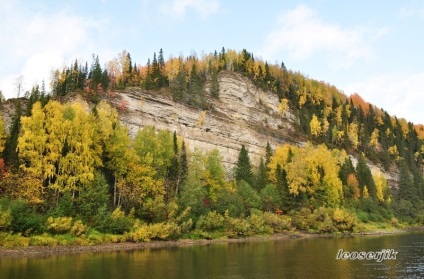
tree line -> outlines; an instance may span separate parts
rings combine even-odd
[[[143,67],[132,62],[130,53],[124,52],[102,69],[98,57],[94,55],[90,70],[86,62],[82,67],[76,60],[73,66],[54,73],[52,94],[47,94],[43,86],[36,86],[26,94],[26,103],[17,101],[15,114],[8,131],[2,118],[0,122],[0,149],[4,157],[0,161],[0,191],[1,203],[0,230],[28,234],[38,233],[50,230],[66,218],[71,218],[76,231],[88,228],[103,232],[120,233],[131,233],[132,239],[146,239],[151,231],[176,230],[181,234],[189,232],[208,237],[215,230],[237,235],[284,229],[292,227],[317,231],[351,231],[358,228],[358,221],[423,223],[424,189],[422,170],[423,145],[419,132],[415,126],[367,103],[358,95],[347,97],[333,86],[307,78],[299,73],[287,70],[284,64],[272,65],[257,59],[245,50],[238,52],[223,49],[200,58],[195,55],[164,60],[162,51]],[[156,94],[170,94],[175,101],[207,109],[214,109],[207,103],[214,98],[219,98],[219,74],[223,71],[236,71],[248,77],[260,88],[274,92],[280,99],[279,111],[290,110],[299,117],[298,131],[304,134],[311,142],[302,147],[283,145],[272,149],[269,143],[257,168],[253,167],[246,148],[242,145],[235,170],[227,170],[222,166],[220,154],[215,150],[204,153],[199,151],[190,152],[183,138],[169,131],[159,131],[152,127],[141,128],[134,139],[130,138],[127,130],[118,120],[118,112],[103,99],[114,90],[137,86]],[[399,186],[397,191],[391,191],[384,176],[379,171],[368,168],[369,160],[388,169],[395,167],[399,170]],[[79,92],[77,101],[69,103],[57,101],[73,92]],[[354,154],[358,159],[356,167],[348,154]],[[253,226],[258,222],[264,226],[260,228]],[[230,178],[225,174],[234,173]]]

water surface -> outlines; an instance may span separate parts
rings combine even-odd
[[[187,279],[208,278],[212,279],[225,278],[362,278],[424,278],[424,233],[409,233],[396,235],[340,237],[270,240],[239,243],[225,243],[197,246],[145,249],[133,251],[86,253],[40,257],[0,258],[0,278],[41,279],[69,279],[76,278],[80,279],[111,278],[152,278],[156,279],[182,278]],[[373,260],[337,260],[336,256],[339,249],[346,251],[380,251],[384,249],[393,249],[398,252],[395,260],[387,260],[380,262]]]

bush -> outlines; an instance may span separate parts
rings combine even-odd
[[[267,224],[263,218],[263,214],[252,214],[247,220],[250,226],[249,230],[250,228],[251,233],[258,234],[272,234],[274,231],[272,227]]]
[[[211,232],[217,230],[223,229],[225,222],[225,217],[215,211],[211,211],[213,212],[209,212],[205,217],[204,215],[200,216],[196,224],[196,229],[203,231]]]
[[[10,207],[12,218],[11,224],[10,225],[10,229],[15,233],[21,233],[26,236],[43,232],[45,222],[45,218],[40,214],[37,213],[35,209],[25,202],[21,200],[17,200],[10,203]]]
[[[353,232],[357,226],[358,225],[358,221],[356,216],[352,213],[346,210],[346,209],[345,209],[338,208],[334,209],[333,217],[333,221],[338,231],[343,232]]]
[[[131,231],[124,236],[130,241],[139,242],[148,242],[152,240],[163,240],[174,239],[178,237],[181,233],[181,231],[177,224],[173,222],[160,223],[150,224],[151,225],[136,223]]]
[[[80,236],[85,233],[86,229],[87,229],[86,227],[81,220],[77,220],[73,225],[71,228],[70,233],[75,236]]]
[[[7,206],[8,202],[8,200],[4,199],[0,201],[0,231],[7,231],[10,227],[12,220],[12,216],[10,208]]]
[[[58,244],[58,240],[47,234],[41,234],[43,235],[39,235],[30,237],[30,245],[39,246],[57,246]]]
[[[62,195],[59,200],[55,206],[49,210],[48,215],[53,217],[70,216],[75,216],[74,201],[71,192],[67,192]]]
[[[6,233],[0,233],[0,246],[4,247],[5,248],[27,247],[28,247],[30,242],[30,238],[22,236],[20,233],[16,234]]]
[[[110,220],[110,224],[106,229],[106,231],[115,234],[122,234],[129,231],[134,224],[135,221],[133,215],[133,211],[131,211],[129,215],[126,215],[124,211],[122,211],[120,207],[118,207],[112,212]]]
[[[283,215],[279,215],[268,212],[264,212],[262,216],[264,223],[273,228],[274,232],[281,232],[285,230],[290,230],[292,225],[291,224],[291,218],[288,216]]]
[[[358,223],[356,216],[345,209],[337,208],[326,208],[320,207],[311,213],[309,209],[303,208],[298,212],[293,215],[293,223],[298,229],[305,230],[312,232],[329,233],[338,231],[343,232],[350,232],[354,231],[357,227]]]
[[[47,228],[51,233],[58,234],[62,234],[67,232],[71,229],[72,223],[72,217],[58,217],[54,218],[50,216],[47,220]]]
[[[225,222],[225,233],[227,237],[232,238],[245,237],[251,235],[250,225],[248,221],[242,218],[235,218],[227,216],[226,215]]]

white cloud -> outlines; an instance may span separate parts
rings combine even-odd
[[[422,4],[423,3],[418,2],[418,6],[416,2],[413,2],[406,6],[401,7],[398,13],[398,16],[401,18],[409,18],[413,17],[424,18],[424,8]]]
[[[186,14],[187,10],[191,9],[198,13],[203,19],[217,12],[219,8],[219,4],[218,0],[167,0],[162,3],[161,8],[162,12],[175,18],[184,18]]]
[[[44,79],[47,86],[49,83],[50,73],[53,68],[61,67],[72,60],[92,53],[97,49],[96,44],[100,44],[98,33],[100,33],[105,21],[75,15],[67,10],[56,11],[51,13],[41,9],[35,12],[18,1],[8,5],[1,4],[0,21],[0,37],[4,39],[0,48],[0,58],[4,67],[0,71],[0,89],[7,98],[16,97],[16,92],[12,81],[22,74],[24,79],[25,90],[29,90],[35,83],[40,83]]]
[[[424,112],[422,108],[424,107],[424,100],[422,97],[424,93],[422,82],[424,79],[424,72],[411,74],[394,73],[381,75],[372,77],[367,80],[348,85],[343,88],[346,94],[356,93],[355,92],[359,94],[367,101],[389,112],[389,114],[395,115],[400,118],[404,118],[408,121],[424,124]]]
[[[333,61],[329,61],[333,66],[340,67],[349,67],[359,59],[373,59],[373,54],[371,42],[386,34],[388,30],[384,28],[378,29],[373,29],[366,27],[358,27],[344,28],[336,24],[326,21],[317,15],[317,13],[306,5],[299,5],[294,9],[282,14],[279,19],[276,28],[270,32],[266,38],[262,52],[267,56],[273,56],[283,49],[287,51],[293,60],[303,60],[322,51],[331,53]]]

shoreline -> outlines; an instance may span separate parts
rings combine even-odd
[[[143,249],[152,249],[178,247],[191,246],[197,246],[217,244],[240,243],[275,240],[302,239],[310,238],[327,237],[369,236],[390,235],[414,232],[419,231],[423,231],[423,228],[409,228],[405,229],[375,230],[366,232],[347,234],[317,234],[300,231],[281,233],[265,236],[254,236],[243,238],[222,238],[209,240],[207,239],[185,239],[162,241],[141,242],[137,243],[132,242],[110,243],[84,246],[76,245],[63,246],[59,245],[55,246],[34,246],[11,248],[0,247],[0,258],[41,257],[55,256],[82,253],[112,252],[131,251]]]

